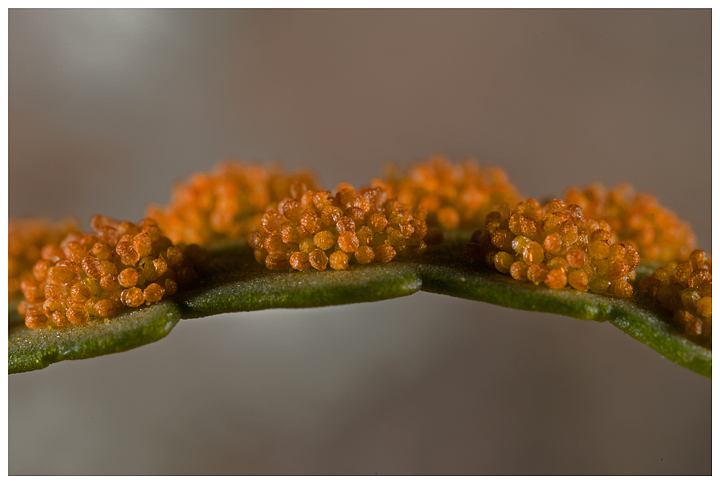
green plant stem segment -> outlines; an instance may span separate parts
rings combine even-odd
[[[637,293],[630,299],[622,300],[567,288],[559,290],[516,281],[481,264],[470,264],[461,254],[470,233],[458,231],[447,235],[445,243],[431,248],[422,256],[385,264],[353,265],[346,271],[271,271],[256,263],[245,243],[229,243],[211,248],[212,259],[198,283],[169,300],[107,319],[77,326],[38,330],[28,329],[11,307],[9,321],[9,374],[44,368],[52,363],[68,359],[81,359],[127,350],[159,340],[168,334],[179,320],[198,318],[215,314],[276,308],[316,307],[391,299],[412,294],[420,290],[526,310],[548,312],[589,320],[608,321],[669,359],[700,374],[711,377],[712,355],[710,341],[690,338],[674,327],[670,316],[649,299]],[[637,270],[638,280],[653,268],[642,264]]]

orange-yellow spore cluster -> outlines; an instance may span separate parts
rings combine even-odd
[[[55,223],[39,218],[9,220],[8,231],[8,281],[9,301],[22,296],[20,285],[23,278],[29,276],[33,266],[40,258],[44,247],[48,245],[57,244],[70,233],[79,229],[77,224],[73,219],[68,219]]]
[[[519,192],[509,181],[505,172],[498,168],[481,166],[471,160],[453,164],[443,157],[437,156],[427,161],[413,165],[406,174],[398,174],[393,170],[388,174],[385,185],[391,196],[395,197],[404,205],[417,207],[428,212],[427,222],[429,226],[450,230],[460,228],[472,228],[482,224],[486,215],[495,209],[496,205],[506,203],[513,205],[522,199]]]
[[[639,285],[640,291],[648,294],[658,301],[660,305],[672,314],[675,322],[683,328],[687,335],[702,335],[711,338],[712,324],[712,261],[707,256],[704,251],[695,249],[686,261],[673,261],[658,269],[651,275],[640,280]]]
[[[229,161],[218,164],[212,173],[196,173],[187,182],[175,185],[170,205],[164,208],[154,205],[147,206],[146,215],[157,220],[159,226],[174,243],[198,244],[203,245],[223,240],[244,239],[251,231],[260,229],[260,218],[270,203],[279,201],[294,194],[298,196],[306,189],[315,189],[317,184],[314,176],[308,171],[287,173],[277,166],[267,167],[257,164]]]
[[[626,183],[609,190],[601,184],[593,184],[586,188],[569,188],[566,193],[567,202],[581,207],[588,218],[604,220],[617,232],[619,238],[631,240],[635,243],[642,259],[669,262],[673,260],[686,260],[696,245],[696,238],[689,224],[681,220],[672,212],[659,204],[655,197],[646,193],[637,193]]]
[[[50,325],[58,327],[88,322],[92,316],[105,317],[115,315],[122,307],[136,307],[154,303],[175,293],[180,285],[193,282],[198,276],[194,266],[205,258],[205,252],[197,246],[181,247],[173,245],[169,238],[164,236],[153,219],[145,219],[138,225],[128,222],[119,222],[109,218],[97,215],[92,218],[91,225],[95,234],[86,234],[76,231],[70,233],[57,245],[47,245],[43,248],[40,259],[35,263],[30,274],[22,279],[21,288],[24,298],[18,308],[29,328],[40,328]]]
[[[581,208],[561,200],[553,200],[542,207],[535,199],[528,199],[517,204],[513,211],[506,206],[503,210],[489,213],[485,221],[485,229],[476,230],[464,252],[471,260],[482,261],[519,281],[530,281],[537,285],[542,283],[554,290],[569,286],[580,291],[590,291],[600,294],[607,293],[620,298],[629,298],[634,290],[630,283],[635,277],[635,270],[641,258],[632,242],[617,242],[617,236],[607,223],[585,218]]]
[[[306,191],[298,197],[283,200],[262,216],[262,230],[252,232],[248,238],[249,245],[254,251],[256,260],[271,270],[293,269],[301,271],[311,268],[323,271],[328,265],[334,270],[345,270],[352,261],[362,264],[377,262],[387,263],[397,256],[420,254],[428,248],[425,239],[428,234],[424,211],[408,209],[397,200],[389,198],[386,191],[379,187],[367,187],[357,191],[349,184],[341,184],[334,195],[328,191]]]

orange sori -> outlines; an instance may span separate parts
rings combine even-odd
[[[374,184],[386,188],[391,196],[396,198],[405,205],[418,207],[428,213],[427,222],[429,226],[449,230],[461,228],[473,228],[481,224],[488,213],[494,210],[496,205],[503,203],[516,204],[521,198],[519,192],[509,181],[505,171],[494,167],[482,167],[471,159],[460,163],[451,163],[443,156],[436,156],[426,161],[412,165],[406,173],[400,173],[398,169],[391,165],[384,181],[374,180]]]
[[[28,219],[10,219],[8,227],[8,283],[9,299],[12,300],[22,296],[20,289],[21,280],[29,275],[34,264],[41,258],[41,254],[45,246],[59,243],[71,232],[78,230],[78,224],[74,219],[67,219],[54,223],[42,218],[32,218]]]
[[[528,199],[517,204],[512,211],[508,205],[487,215],[484,228],[474,232],[469,243],[465,248],[466,256],[475,261],[483,261],[503,273],[509,273],[515,280],[532,282],[536,285],[542,283],[553,289],[560,289],[568,285],[579,291],[591,291],[599,294],[608,293],[620,298],[629,298],[634,291],[630,283],[635,277],[634,269],[638,266],[640,258],[635,245],[629,241],[617,242],[617,236],[605,221],[586,219],[581,208],[561,200],[552,200],[543,206],[534,199]]]
[[[248,238],[248,244],[253,249],[258,262],[273,270],[293,269],[302,271],[311,268],[323,271],[328,265],[334,270],[345,270],[352,261],[362,264],[377,262],[386,263],[398,256],[407,256],[422,253],[427,249],[427,241],[439,243],[438,230],[427,230],[424,210],[413,210],[389,197],[385,189],[378,187],[367,187],[357,191],[351,185],[342,184],[337,187],[335,194],[324,190],[308,190],[298,196],[280,201],[268,210],[261,218],[262,229],[251,233]]]
[[[661,306],[671,313],[675,322],[681,326],[687,335],[702,335],[710,338],[712,329],[712,261],[703,250],[695,249],[685,261],[673,261],[655,270],[653,274],[640,280],[639,285],[640,291],[648,294],[659,302]]]
[[[49,324],[56,327],[86,323],[92,316],[107,317],[114,315],[123,307],[137,307],[144,304],[151,304],[175,293],[180,285],[191,283],[197,279],[196,265],[204,262],[208,255],[198,246],[175,246],[161,231],[153,219],[145,219],[138,225],[97,215],[90,220],[94,234],[86,234],[76,231],[70,233],[57,245],[45,245],[39,260],[35,263],[30,274],[22,279],[21,288],[24,298],[17,308],[29,328],[42,328]]]
[[[665,262],[688,258],[696,243],[696,238],[689,224],[681,220],[672,212],[660,204],[654,196],[646,193],[637,193],[626,183],[609,190],[599,183],[583,188],[571,188],[567,190],[565,198],[568,203],[579,205],[587,217],[606,221],[621,239],[629,239],[635,243],[643,260]]]
[[[270,204],[308,189],[316,189],[317,182],[313,174],[308,171],[286,173],[277,165],[269,167],[237,161],[227,161],[217,165],[211,173],[195,173],[185,183],[175,184],[170,204],[165,208],[150,204],[146,210],[146,215],[157,220],[159,226],[173,242],[205,245],[213,242],[236,239],[243,239],[253,230],[260,229],[259,218]]]

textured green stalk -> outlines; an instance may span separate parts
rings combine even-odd
[[[82,359],[129,350],[158,340],[168,335],[180,318],[180,311],[172,301],[163,301],[148,307],[126,312],[108,319],[93,321],[87,324],[58,328],[38,330],[29,329],[23,324],[9,324],[8,369],[9,373],[25,372],[44,368],[53,363],[70,359]],[[18,319],[16,313],[10,317],[11,322]]]

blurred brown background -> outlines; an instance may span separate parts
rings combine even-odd
[[[597,180],[612,185],[624,180],[656,196],[693,225],[701,248],[711,249],[711,10],[278,10],[9,10],[9,215],[77,215],[86,226],[93,213],[138,221],[147,202],[167,203],[171,184],[230,156],[315,168],[328,188],[344,180],[360,186],[379,174],[387,161],[409,162],[441,151],[455,160],[468,156],[502,167],[525,195],[540,198]],[[181,322],[167,339],[126,353],[52,365],[46,370],[9,377],[9,474],[711,474],[711,381],[675,365],[608,324],[513,310],[424,293],[387,302],[310,310],[274,310]]]

